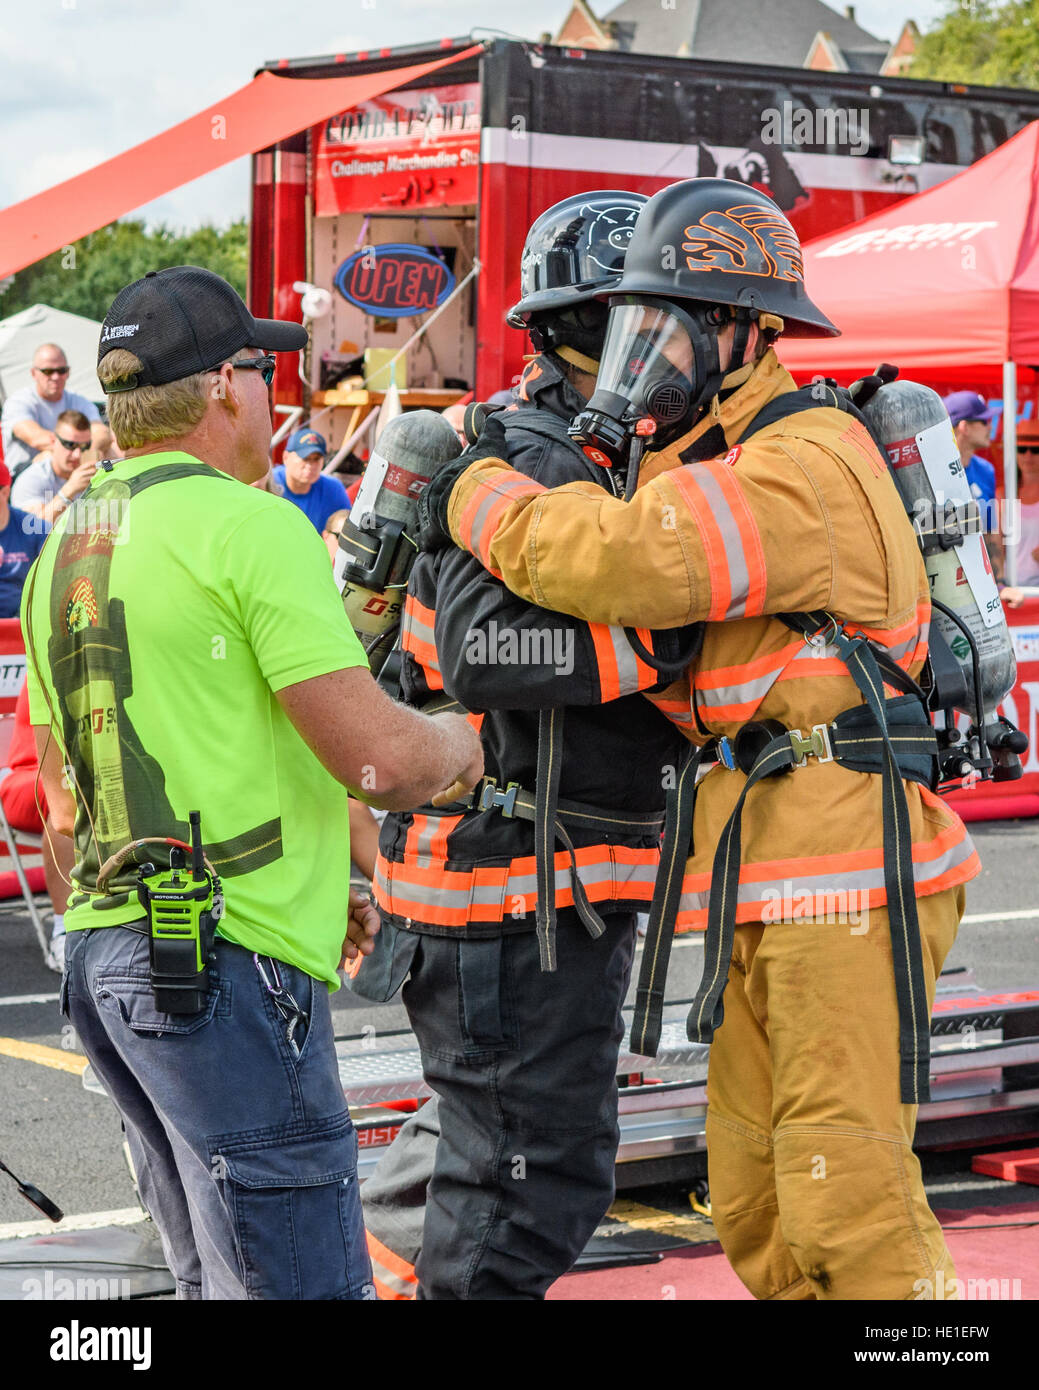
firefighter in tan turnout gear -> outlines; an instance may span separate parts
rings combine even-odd
[[[516,476],[502,461],[500,429],[491,420],[477,446],[437,476],[422,503],[426,543],[456,542],[526,600],[588,621],[643,628],[704,622],[703,645],[685,680],[667,692],[665,707],[691,741],[677,838],[665,846],[633,1032],[650,1055],[655,1047],[672,918],[680,931],[706,929],[704,977],[690,1013],[689,1037],[713,1042],[709,1065],[708,1152],[714,1219],[726,1254],[757,1298],[908,1299],[951,1287],[952,1265],[911,1148],[918,1103],[927,1098],[930,1013],[937,975],[957,933],[966,884],[980,868],[962,821],[934,794],[934,735],[915,680],[925,665],[930,604],[922,556],[888,468],[857,412],[826,386],[798,391],[771,347],[779,333],[830,337],[838,332],[806,295],[797,234],[768,196],[727,180],[699,179],[675,184],[652,197],[639,215],[611,311],[596,390],[576,427],[593,453],[646,444],[636,494],[626,502],[581,482],[548,491]],[[711,766],[691,796],[698,765]]]

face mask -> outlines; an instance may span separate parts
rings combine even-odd
[[[696,304],[685,308],[666,301],[630,296],[613,300],[595,391],[586,408],[571,427],[571,433],[588,451],[597,450],[611,463],[620,462],[634,436],[641,439],[645,449],[658,450],[689,431],[705,405],[719,390],[722,378],[718,360],[718,329],[728,322],[729,312],[721,306]]]

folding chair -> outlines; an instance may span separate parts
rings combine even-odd
[[[50,963],[51,956],[49,936],[31,889],[18,850],[19,843],[24,848],[42,852],[44,844],[44,836],[11,828],[0,799],[0,832],[6,845],[19,886],[46,963]],[[7,763],[15,719],[14,713],[0,714],[0,782],[12,772]]]

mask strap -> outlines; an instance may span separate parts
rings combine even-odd
[[[744,364],[745,355],[749,339],[751,322],[745,314],[740,314],[736,319],[736,324],[731,357],[728,371],[733,372],[739,370]]]
[[[556,355],[585,373],[596,376],[599,370],[599,361],[587,355],[568,345],[562,345],[553,349]]]

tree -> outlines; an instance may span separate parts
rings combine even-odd
[[[924,34],[918,44],[909,73],[911,77],[972,84],[1029,88],[1039,88],[1039,0],[947,0],[947,13],[938,23]]]
[[[244,218],[221,230],[208,224],[182,234],[162,226],[149,230],[142,221],[129,220],[112,223],[15,274],[13,283],[0,297],[0,315],[5,317],[39,302],[101,321],[111,301],[120,289],[149,271],[184,264],[198,264],[225,277],[244,297],[248,263],[248,226]]]

